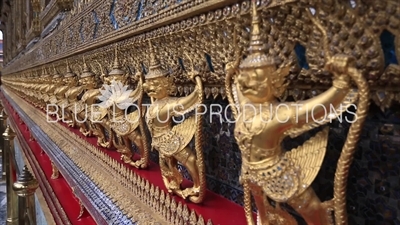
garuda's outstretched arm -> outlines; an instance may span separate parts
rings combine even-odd
[[[295,127],[299,127],[305,124],[327,117],[331,109],[337,109],[344,100],[350,91],[350,73],[355,73],[358,71],[349,64],[353,62],[352,58],[344,56],[336,56],[331,58],[327,65],[327,70],[331,71],[335,76],[333,82],[333,86],[326,91],[319,95],[315,97],[308,100],[298,102],[292,106],[291,114],[292,122]]]
[[[227,95],[227,98],[234,116],[236,119],[240,111],[240,104],[242,104],[245,102],[245,98],[242,94],[240,90],[240,88],[235,77],[238,73],[238,69],[239,63],[240,61],[238,56],[235,61],[228,63],[225,68],[226,74],[225,83],[225,87]]]

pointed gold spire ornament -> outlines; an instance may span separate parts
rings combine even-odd
[[[157,57],[156,54],[155,50],[150,40],[149,41],[150,60],[149,65],[149,70],[146,76],[145,75],[145,79],[154,79],[162,77],[164,77],[169,74],[168,73],[168,72],[163,69],[160,62]]]
[[[244,59],[240,65],[240,69],[251,68],[257,68],[267,66],[275,65],[274,59],[266,55],[267,48],[265,43],[262,38],[260,27],[260,22],[261,24],[260,18],[257,11],[257,7],[253,0],[252,3],[252,17],[251,28],[250,45],[248,49],[248,54],[245,60]]]
[[[7,124],[7,120],[8,116],[4,108],[0,111],[0,130],[1,134],[3,133],[6,128]],[[6,154],[4,146],[4,142],[3,138],[0,138],[0,146],[2,151],[1,152],[2,161],[2,165],[5,165],[5,160]],[[4,168],[1,175],[1,180],[6,180],[6,176]]]
[[[13,185],[13,191],[17,194],[19,199],[18,202],[18,224],[36,224],[36,212],[35,199],[34,194],[39,186],[38,182],[33,176],[26,165],[25,165],[17,181]]]
[[[14,139],[16,136],[16,134],[8,123],[2,135],[3,139],[3,151],[5,152],[4,157],[4,163],[2,166],[3,174],[5,175],[6,185],[7,210],[7,224],[17,224],[19,215],[18,198],[17,193],[13,191],[13,186],[14,178],[16,175],[17,167],[16,169],[15,158]]]
[[[118,54],[118,50],[116,45],[114,52],[115,50],[114,57],[114,61],[112,66],[112,70],[108,73],[108,76],[120,76],[125,75],[125,71],[123,69],[122,71],[121,65],[119,61]]]
[[[53,66],[53,79],[57,79],[61,77],[61,76],[57,70],[54,64]]]
[[[80,74],[80,78],[92,77],[96,75],[92,72],[91,71],[86,62],[85,57],[86,56],[81,57],[83,58],[83,70],[81,76]]]

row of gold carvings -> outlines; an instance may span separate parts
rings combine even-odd
[[[284,91],[280,99],[284,102],[288,97],[292,97],[296,101],[303,100],[308,98],[313,97],[321,93],[325,89],[318,89],[315,87],[308,86],[310,87],[296,88],[290,88]],[[390,107],[392,103],[400,101],[400,93],[389,90],[377,90],[371,94],[371,98],[375,103],[376,105],[380,106],[382,111]],[[13,77],[16,80],[35,79],[41,76],[38,74],[66,74],[66,65],[62,63],[57,64],[53,65],[38,71],[32,70],[26,72],[19,75],[18,74]],[[216,98],[220,95],[224,100],[226,97],[226,93],[225,88],[218,85],[214,86],[212,84],[204,87],[204,93],[206,98]],[[180,85],[176,85],[176,91],[172,93],[178,96],[186,96],[194,90],[194,86],[190,84],[186,84]],[[82,67],[78,64],[82,62],[82,59],[76,59],[68,63],[71,63],[72,72],[76,71],[77,75],[82,73]],[[101,72],[99,65],[96,59],[96,63],[88,64],[92,66],[92,71],[95,71],[97,76],[100,76]],[[104,57],[105,60],[100,61],[103,66],[108,65],[104,62],[110,58]],[[12,79],[10,78],[5,78],[4,76],[3,80]]]
[[[313,8],[316,12],[316,16],[323,27],[328,30],[335,25],[336,29],[344,40],[339,39],[331,40],[334,53],[350,51],[353,44],[355,48],[353,54],[359,58],[359,66],[369,71],[369,77],[375,81],[383,72],[383,54],[379,42],[379,35],[385,28],[398,37],[398,28],[393,21],[395,17],[388,17],[387,21],[381,22],[379,27],[372,21],[372,28],[368,28],[364,21],[373,15],[367,15],[358,17],[354,15],[359,8],[353,9],[344,3],[333,5],[337,12],[329,14],[329,18],[337,24],[325,24],[325,18],[317,17],[317,15],[325,13],[329,10],[321,5],[317,1],[310,5],[300,6],[295,3],[276,9],[265,9],[263,20],[267,38],[271,43],[278,42],[268,51],[280,58],[282,62],[286,59],[295,60],[294,51],[289,51],[290,55],[285,55],[288,49],[292,49],[297,41],[310,49],[308,54],[311,70],[306,70],[299,68],[293,68],[293,73],[300,72],[300,75],[315,81],[321,82],[323,84],[330,81],[320,74],[323,63],[323,57],[319,57],[321,52],[318,47],[320,33],[312,23],[304,11],[308,6]],[[205,28],[210,37],[195,41],[211,42],[210,48],[198,44],[196,48],[202,52],[207,52],[213,59],[216,65],[216,73],[221,75],[222,65],[227,63],[225,58],[233,55],[229,32],[233,31],[232,24],[237,24],[240,28],[239,37],[243,37],[238,46],[246,46],[249,23],[248,16],[249,2],[239,4],[196,17],[185,20],[170,26],[163,27],[149,33],[123,41],[128,43],[130,49],[136,47],[129,42],[136,42],[141,40],[170,34],[176,37],[176,33],[185,36],[190,36],[188,29],[206,24],[212,23],[214,24]],[[69,41],[74,44],[79,43],[78,39],[74,40],[73,38],[80,38],[78,22],[71,40],[70,31],[57,35],[45,45],[48,50],[42,50],[40,54],[35,56],[36,61],[40,55],[53,58],[60,52],[67,52],[59,47]],[[382,6],[368,6],[367,12],[381,10],[386,10],[386,8],[397,9],[399,4],[388,1]],[[398,75],[398,68],[388,67],[383,81],[391,81],[389,77]],[[347,18],[342,18],[344,13],[349,16],[351,20],[346,22],[346,26],[342,25]],[[367,36],[362,36],[363,32],[355,33],[361,26]],[[190,37],[185,39],[192,45],[194,41]],[[344,46],[348,41],[352,41],[350,46]],[[367,7],[361,3],[356,7]],[[194,34],[203,34],[201,30]],[[367,51],[369,55],[360,53]],[[397,78],[392,82],[398,82]],[[173,40],[174,44],[178,40]],[[76,50],[76,45],[72,46]]]
[[[125,215],[132,218],[132,222],[144,222],[147,224],[153,224],[152,221],[157,221],[157,215],[169,224],[212,225],[211,219],[206,224],[202,215],[198,215],[195,211],[188,208],[186,204],[176,200],[169,194],[150,183],[146,179],[142,178],[135,173],[112,158],[102,151],[87,142],[58,123],[54,124],[47,123],[45,114],[34,108],[19,97],[5,89],[6,94],[8,94],[35,123],[39,125],[60,148],[79,166],[81,170],[93,180],[99,188],[103,191],[118,205]],[[132,208],[133,204],[136,207]]]
[[[52,76],[45,71],[38,79],[36,83],[30,83],[23,79],[16,82],[6,83],[12,87],[35,105],[61,117],[70,120],[67,124],[72,127],[77,127],[86,136],[96,136],[98,140],[97,145],[107,148],[116,147],[121,154],[121,159],[126,163],[138,168],[147,168],[148,164],[149,150],[146,132],[144,126],[144,115],[137,111],[123,115],[125,110],[111,108],[107,106],[90,108],[89,113],[97,115],[96,119],[100,123],[86,120],[88,111],[84,110],[85,106],[92,106],[102,91],[99,86],[94,84],[94,74],[90,72],[85,60],[83,71],[79,78],[79,84],[75,83],[77,76],[68,70],[63,80],[59,74]],[[163,180],[168,190],[195,203],[199,203],[203,200],[206,189],[203,154],[201,146],[202,130],[201,119],[197,118],[200,114],[187,120],[181,124],[177,124],[171,131],[167,131],[168,123],[173,121],[168,117],[167,127],[154,122],[159,116],[163,117],[164,109],[150,106],[146,115],[147,127],[153,132],[152,147],[159,145],[160,158],[161,169]],[[132,80],[137,79],[137,88],[128,95],[132,99],[126,101],[138,102],[138,107],[141,107],[142,98],[144,90],[154,92],[155,96],[149,95],[162,107],[173,107],[178,110],[174,105],[183,106],[182,113],[186,113],[195,109],[195,103],[202,103],[203,95],[203,90],[200,77],[196,77],[197,86],[191,95],[178,99],[168,98],[169,93],[154,91],[173,87],[169,80],[164,80],[167,71],[163,70],[157,58],[156,53],[150,44],[150,57],[149,68],[145,84],[140,70],[134,73],[127,73],[121,69],[116,49],[114,55],[115,59],[111,71],[107,72],[102,71],[103,88],[109,85],[114,86],[115,81],[121,82],[121,85],[131,85]],[[176,160],[187,168],[194,182],[193,187],[181,190],[180,185],[182,181],[181,176],[176,167]],[[132,159],[131,142],[138,147],[141,159],[136,161]],[[64,108],[63,112],[59,109],[55,111],[49,107],[49,102]],[[195,145],[194,151],[187,146],[194,137]],[[162,79],[161,83],[155,84],[151,81],[147,82],[147,79]],[[193,75],[200,75],[193,70],[186,74],[194,79]],[[174,138],[179,138],[175,145],[171,144],[170,135]],[[166,117],[173,116],[168,111]],[[111,114],[118,122],[113,121]],[[106,138],[105,131],[110,135]],[[168,144],[169,148],[162,148]],[[167,132],[167,137],[162,136]],[[82,94],[81,98],[77,98]]]
[[[373,100],[383,109],[391,106],[392,101],[399,101],[400,95],[394,88],[400,81],[400,67],[394,63],[384,68],[384,56],[380,44],[379,37],[383,30],[389,30],[398,40],[399,36],[399,29],[393,21],[397,21],[392,12],[399,9],[399,3],[387,1],[379,5],[364,5],[360,3],[354,9],[342,3],[336,3],[332,6],[336,12],[329,14],[330,23],[326,23],[324,18],[319,16],[331,10],[315,2],[311,5],[316,13],[313,17],[306,11],[307,7],[294,3],[278,8],[262,10],[263,31],[266,40],[270,43],[268,53],[283,62],[288,63],[292,65],[291,73],[288,77],[291,87],[282,98],[291,94],[297,99],[301,99],[303,90],[317,89],[322,90],[330,85],[331,79],[325,72],[323,66],[324,59],[321,48],[320,32],[317,28],[321,26],[327,32],[334,31],[342,35],[344,40],[337,37],[329,41],[333,53],[348,53],[357,57],[357,67],[363,71],[371,86],[377,90],[372,96]],[[248,43],[248,28],[250,24],[248,13],[249,6],[248,1],[195,17],[151,31],[117,43],[122,52],[120,58],[128,62],[130,58],[137,59],[146,59],[147,39],[153,39],[155,45],[161,56],[160,61],[170,68],[179,67],[178,58],[182,59],[185,63],[186,54],[193,58],[198,68],[205,69],[203,80],[206,85],[222,85],[224,78],[224,65],[233,59],[234,54],[233,37],[232,31],[236,28],[238,35],[238,45],[242,50]],[[63,51],[67,55],[73,53],[59,48],[71,39],[68,33],[61,33],[47,47],[50,51],[41,52],[43,56],[53,58]],[[97,59],[104,65],[110,65],[112,45],[84,53],[88,59]],[[300,68],[294,49],[296,43],[302,44],[307,50],[306,54],[310,69]],[[373,12],[380,12],[391,9],[385,21],[381,21],[379,26],[371,18]],[[183,73],[177,73],[175,79],[177,85],[188,82]],[[213,70],[211,71],[205,56],[205,52],[211,57]],[[354,14],[362,7],[366,8],[362,17]],[[78,56],[68,59],[72,61],[81,62],[82,56]],[[66,62],[62,60],[54,63],[60,65]],[[23,61],[25,65],[32,65],[32,62]],[[216,88],[210,89],[216,97]],[[349,16],[343,18],[343,11]],[[224,92],[221,88],[219,92],[224,96]],[[357,32],[361,27],[364,33]],[[31,59],[37,61],[38,55]],[[80,41],[74,40],[70,43],[76,43]],[[398,47],[400,41],[396,41]],[[40,67],[33,70],[41,70]],[[179,89],[185,91],[185,87]]]
[[[164,154],[160,160],[172,160],[168,164],[172,167],[174,159],[169,158],[176,157],[189,171],[194,181],[194,187],[182,190],[179,187],[182,181],[176,169],[167,168],[161,165],[162,177],[169,192],[173,192],[184,198],[188,198],[192,201],[198,203],[203,200],[206,189],[204,169],[204,162],[202,158],[201,139],[201,132],[202,126],[197,123],[193,124],[194,120],[188,120],[192,125],[184,124],[176,125],[174,128],[180,127],[185,129],[189,127],[196,128],[192,129],[193,133],[186,130],[182,130],[174,129],[175,132],[185,132],[178,138],[182,137],[180,145],[174,147],[178,149],[170,149],[175,152],[164,152],[159,149],[160,155]],[[140,136],[140,140],[145,140],[141,143],[135,141],[138,134],[134,133],[138,124],[134,125],[127,122],[123,124],[114,124],[111,118],[102,118],[107,115],[105,113],[101,119],[105,121],[99,124],[92,123],[87,121],[83,122],[78,122],[81,131],[84,135],[91,133],[97,136],[99,145],[109,148],[112,142],[122,154],[121,158],[124,162],[136,167],[147,168],[148,156],[146,145],[145,135]],[[88,70],[87,65],[84,61],[84,68],[80,78],[80,82],[87,82],[80,87],[71,86],[70,90],[66,84],[60,86],[59,82],[60,76],[58,75],[52,77],[45,73],[39,77],[36,84],[27,83],[22,80],[18,80],[18,82],[10,82],[5,81],[5,84],[10,85],[16,92],[21,94],[26,99],[32,101],[34,105],[43,108],[47,107],[45,103],[52,102],[51,98],[56,97],[60,103],[67,99],[70,104],[77,104],[82,103],[76,99],[68,97],[74,92],[76,97],[79,93],[80,88],[87,89],[81,100],[90,98],[87,94],[96,93],[97,87],[89,86],[93,81],[84,80],[89,78],[93,79],[93,75]],[[105,85],[110,85],[109,81],[115,79],[126,84],[127,79],[131,78],[125,76],[125,72],[121,70],[117,54],[114,54],[115,60],[111,71],[104,74]],[[165,74],[160,66],[153,50],[150,50],[151,59],[149,72],[146,78],[161,78]],[[131,140],[136,144],[140,150],[141,160],[134,162],[131,160],[132,155],[129,144],[125,146],[120,143],[116,144],[113,135],[115,131],[119,141],[121,139],[125,144]],[[185,141],[189,141],[194,137],[196,141],[195,154],[187,147]],[[109,136],[107,141],[103,131],[99,126],[101,126],[108,130]],[[142,81],[139,81],[138,88],[132,93],[142,92],[141,85]],[[57,93],[61,88],[65,90],[65,98]],[[173,147],[171,140],[166,140],[171,143],[165,143],[163,139],[159,139],[160,144],[168,144]],[[201,87],[196,87],[196,92],[199,91],[200,99],[203,94]],[[77,126],[70,115],[71,122],[69,124],[73,127]],[[64,78],[69,79],[74,75],[68,72]],[[148,123],[149,130],[158,125],[151,126],[151,119]],[[160,101],[168,100],[167,104],[173,104],[168,97]],[[122,131],[124,126],[129,127],[130,130]],[[149,90],[155,87],[146,83]],[[140,96],[133,93],[132,99],[138,99],[133,96]],[[199,78],[195,81],[201,86]],[[180,102],[186,107],[185,100]],[[139,116],[133,113],[128,116]],[[142,127],[139,133],[144,134]],[[156,146],[153,139],[152,146]],[[173,177],[171,177],[170,173],[174,173]],[[179,178],[176,182],[173,178]],[[188,109],[193,107],[189,104]],[[153,112],[150,107],[149,113]],[[164,83],[167,87],[171,85]],[[140,120],[143,115],[139,115]],[[77,92],[72,91],[76,88]],[[200,118],[196,121],[202,121]],[[91,96],[96,98],[96,95]],[[179,136],[179,133],[174,134]],[[191,99],[188,103],[193,101]],[[75,115],[77,113],[75,108]]]

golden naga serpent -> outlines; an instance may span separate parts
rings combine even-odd
[[[254,225],[253,211],[252,211],[250,187],[249,186],[249,181],[245,178],[242,182],[243,189],[244,195],[244,209],[247,222],[250,225]],[[233,97],[232,88],[232,83],[233,75],[237,73],[232,71],[226,73],[225,82],[225,87],[226,95],[231,106],[232,113],[235,119],[237,119],[239,113],[237,107],[234,103],[236,102]],[[232,68],[237,69],[240,63],[240,49],[238,48],[237,41],[237,33],[235,28],[234,27],[233,37],[233,41],[235,48],[235,60],[231,65],[227,65],[227,67],[231,67]]]
[[[203,125],[203,113],[204,109],[202,105],[204,100],[203,86],[202,82],[197,82],[199,86],[199,90],[198,99],[199,106],[197,106],[196,113],[196,121],[195,144],[195,148],[197,160],[196,161],[199,172],[199,181],[200,185],[199,190],[199,194],[196,196],[189,196],[189,200],[194,203],[200,203],[204,200],[206,193],[207,188],[205,176],[204,160],[203,151],[203,137],[202,133]],[[192,67],[192,71],[194,72],[194,65],[192,59],[187,55],[186,55],[190,62]],[[200,75],[195,77],[196,80],[201,79]]]
[[[235,103],[234,98],[233,100],[232,85],[232,77],[234,73],[228,73],[226,74],[225,83],[225,87],[226,95],[228,99],[228,102],[231,104]],[[238,68],[238,67],[240,63],[240,51],[237,44],[237,34],[236,29],[234,26],[233,37],[233,41],[235,48],[235,60],[233,63],[232,68]],[[234,118],[236,119],[238,115],[238,111],[236,107],[236,105],[234,105],[230,107],[232,111]]]
[[[143,148],[143,155],[140,155],[141,159],[139,160],[143,160],[142,167],[143,169],[148,167],[149,161],[149,152],[150,154],[149,142],[145,127],[145,123],[142,116],[143,115],[142,110],[145,110],[143,106],[142,108],[143,102],[143,88],[144,78],[142,73],[140,73],[139,81],[137,89],[138,88],[140,88],[142,90],[140,96],[140,98],[138,100],[138,105],[140,106],[139,111],[139,129],[141,133],[142,142]]]
[[[349,73],[349,75],[356,85],[358,89],[358,107],[355,115],[356,121],[350,125],[348,134],[337,164],[334,181],[334,196],[332,200],[333,204],[335,223],[337,225],[348,225],[348,220],[346,206],[346,194],[348,178],[350,166],[353,160],[359,138],[365,121],[368,114],[369,104],[369,87],[367,82],[361,73],[356,72],[354,73]],[[326,32],[318,21],[313,17],[309,11],[307,11],[309,14],[311,19],[322,33],[324,37],[323,42],[323,48],[328,59],[331,58],[329,50],[329,45]]]

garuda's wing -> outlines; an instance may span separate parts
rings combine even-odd
[[[141,119],[139,114],[140,110],[137,110],[133,112],[128,114],[125,119],[125,115],[115,119],[115,121],[111,120],[110,121],[110,125],[117,135],[122,136],[124,136],[130,133],[136,129],[139,125],[140,119]]]
[[[165,133],[158,138],[156,138],[156,144],[153,139],[152,145],[155,145],[160,152],[165,155],[169,156],[173,155],[181,150],[189,144],[195,134],[196,130],[196,117],[192,116],[184,120],[183,122],[176,125],[170,131]]]
[[[307,141],[302,145],[285,153],[285,155],[290,161],[294,163],[294,167],[299,169],[299,186],[300,184],[299,190],[300,192],[310,186],[314,180],[318,173],[320,169],[325,156],[328,139],[329,128],[325,128],[325,129],[321,131]]]
[[[49,100],[51,104],[56,104],[58,101],[55,95],[52,95]]]
[[[194,136],[196,131],[196,117],[194,116],[190,116],[190,117],[184,120],[183,122],[176,125],[172,128],[172,133],[176,135],[175,136],[179,138],[180,144],[180,148],[178,149],[181,149],[188,145]]]
[[[63,99],[59,101],[56,103],[60,108],[65,108],[69,106],[69,104],[68,99]]]
[[[357,90],[353,89],[349,91],[344,100],[339,106],[334,109],[327,109],[327,112],[331,112],[327,115],[323,115],[323,117],[319,118],[313,118],[311,122],[300,127],[290,129],[285,132],[285,136],[289,136],[293,138],[294,138],[306,132],[315,128],[329,123],[333,120],[337,118],[349,108],[354,105],[358,98]]]
[[[48,94],[44,94],[43,96],[43,100],[44,102],[48,102],[50,98]]]
[[[72,99],[73,97],[73,99],[77,98],[77,96],[81,95],[84,90],[84,87],[82,86],[75,86],[77,87],[73,87],[70,89],[64,94],[66,98]]]
[[[92,105],[91,109],[89,113],[90,113],[90,118],[89,118],[91,122],[99,122],[108,114],[108,110],[107,108],[103,108],[97,105]]]
[[[75,114],[81,113],[85,108],[86,107],[87,109],[87,107],[82,101],[78,101],[76,102],[73,104],[72,104],[68,107],[69,109],[70,110]]]

